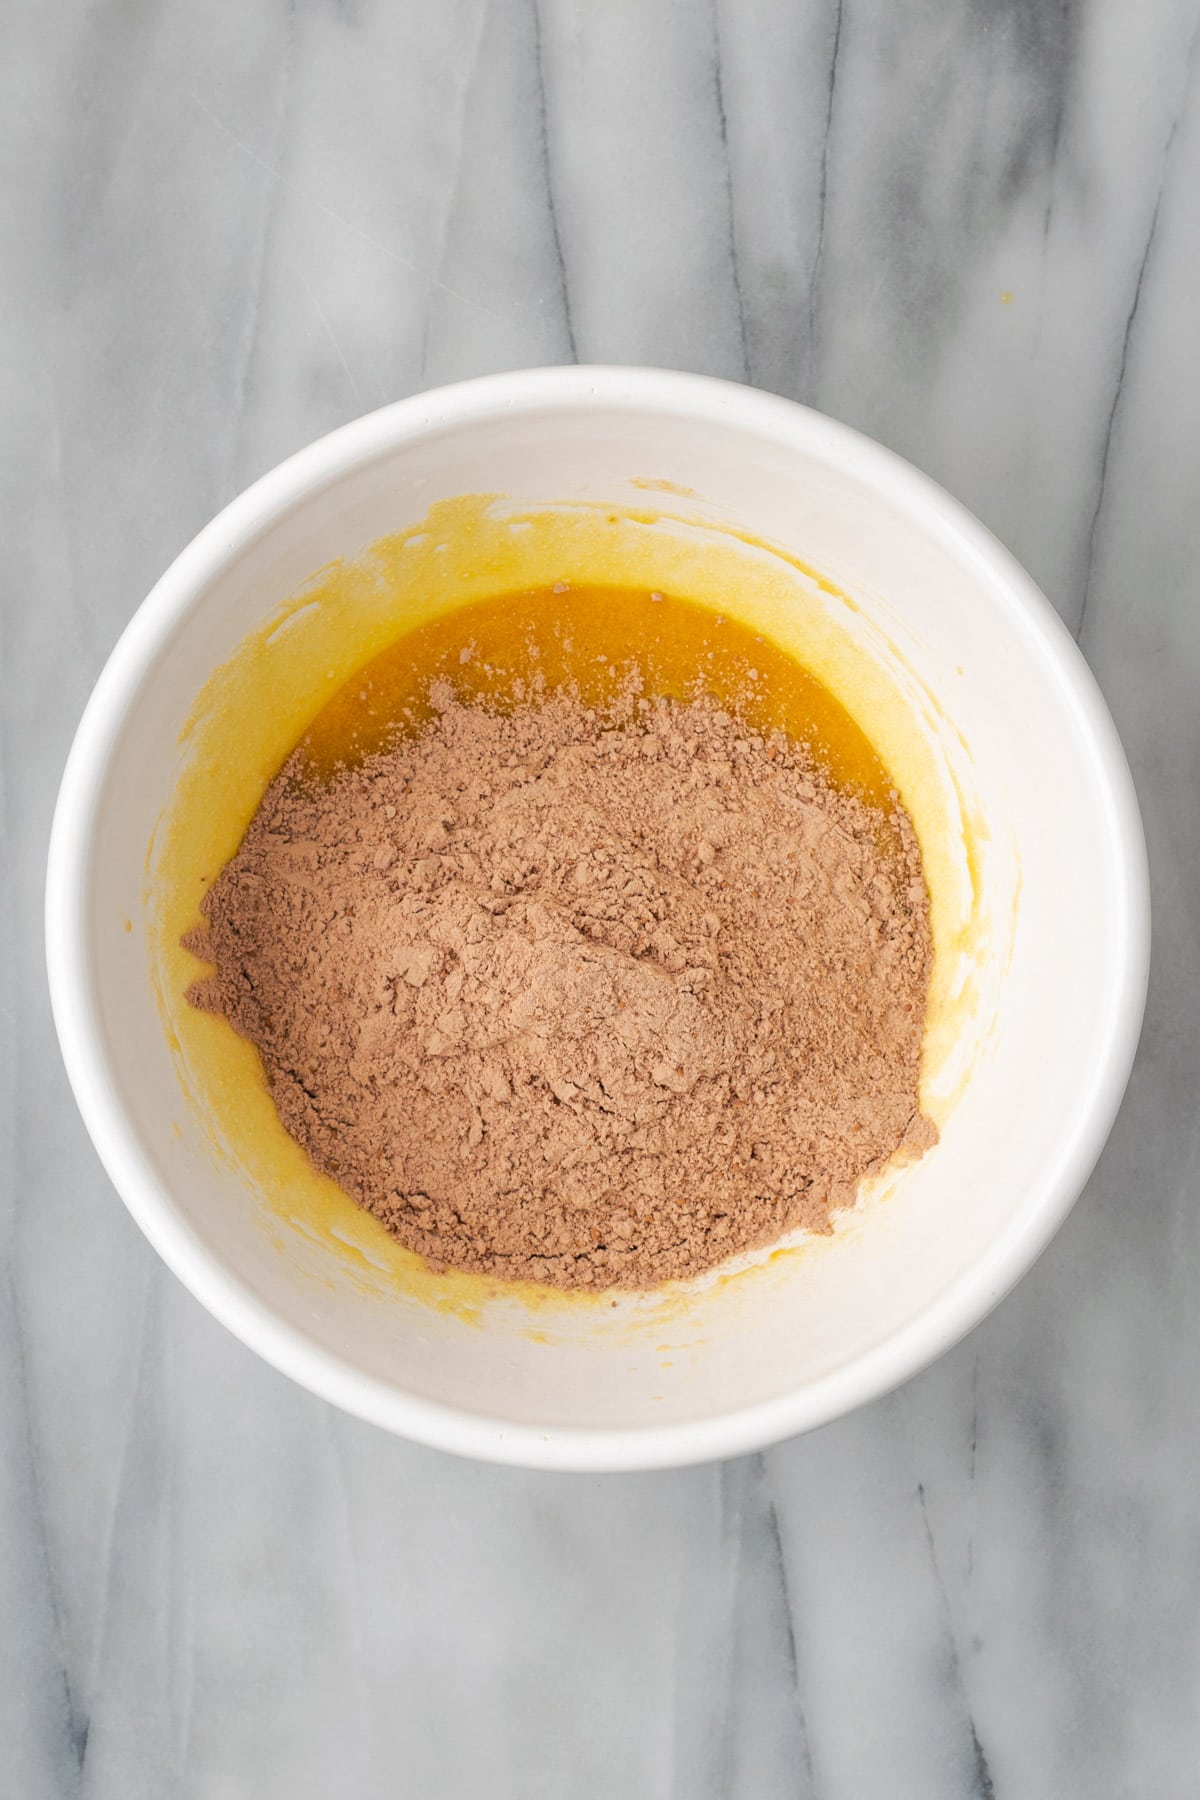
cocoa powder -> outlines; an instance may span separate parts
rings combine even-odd
[[[215,969],[189,991],[195,1005],[218,1012],[257,1046],[281,1120],[317,1166],[430,1263],[571,1287],[646,1286],[693,1274],[800,1226],[827,1231],[832,1210],[853,1202],[860,1181],[904,1146],[919,1154],[936,1135],[919,1110],[917,1087],[930,958],[927,899],[915,837],[901,809],[888,821],[820,776],[805,752],[781,735],[762,739],[710,701],[675,704],[632,699],[616,724],[562,694],[504,715],[460,704],[443,688],[434,721],[416,738],[317,784],[295,756],[271,785],[239,851],[203,901],[205,920],[184,942]]]

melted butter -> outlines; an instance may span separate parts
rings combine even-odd
[[[685,701],[703,694],[718,698],[759,734],[779,729],[805,744],[828,778],[886,812],[895,802],[893,783],[868,736],[822,682],[787,652],[746,625],[679,596],[640,588],[561,583],[475,601],[408,631],[351,676],[315,718],[298,746],[311,769],[321,778],[386,748],[400,734],[418,729],[435,714],[429,696],[432,683],[447,681],[463,701],[507,708],[517,701],[564,687],[576,692],[587,706],[610,713],[632,678],[643,693]]]

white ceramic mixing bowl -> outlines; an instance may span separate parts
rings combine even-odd
[[[47,895],[48,967],[57,1029],[78,1104],[111,1180],[166,1263],[214,1315],[275,1366],[349,1412],[447,1450],[550,1468],[607,1469],[661,1466],[737,1454],[825,1422],[901,1382],[977,1323],[1037,1257],[1079,1193],[1109,1131],[1128,1075],[1143,1011],[1149,940],[1147,873],[1138,811],[1121,746],[1089,671],[1048,603],[995,540],[943,492],[893,455],[837,423],[780,399],[699,377],[638,370],[566,368],[499,376],[408,399],[349,425],[294,457],[237,499],[179,556],[134,617],[97,684],[69,758],[53,828]],[[474,1318],[364,1286],[338,1257],[297,1234],[293,1248],[265,1227],[264,1202],[188,1116],[148,975],[142,929],[147,842],[170,795],[178,735],[208,675],[314,570],[420,518],[432,501],[463,493],[502,492],[536,504],[582,498],[627,505],[633,476],[688,491],[690,509],[790,550],[851,597],[843,618],[887,640],[911,672],[929,740],[941,748],[988,852],[963,876],[983,889],[971,1057],[960,1059],[937,1150],[829,1239],[740,1280],[709,1282],[665,1306],[635,1301],[532,1320],[503,1300]]]

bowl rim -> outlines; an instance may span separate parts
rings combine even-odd
[[[1139,1040],[1149,970],[1150,898],[1145,838],[1130,770],[1112,719],[1087,663],[1049,601],[1013,557],[967,509],[905,460],[860,432],[797,402],[716,378],[662,369],[573,365],[491,374],[401,399],[338,428],[281,462],[229,503],[177,556],[130,619],[95,684],[66,761],[50,836],[45,895],[46,956],[53,1016],[67,1073],[83,1120],[110,1180],[155,1250],[188,1290],[243,1343],[286,1376],[359,1418],[438,1449],[502,1463],[553,1470],[620,1471],[681,1466],[750,1452],[833,1420],[897,1387],[966,1335],[1007,1294],[1047,1245],[1083,1189],[1114,1123]],[[539,1427],[433,1402],[360,1370],[283,1320],[225,1265],[190,1226],[144,1151],[119,1096],[100,1022],[85,900],[97,800],[119,735],[142,680],[199,594],[282,518],[336,480],[407,443],[515,414],[615,408],[729,426],[812,456],[869,487],[976,569],[999,597],[1052,678],[1095,776],[1116,873],[1117,952],[1091,1085],[1080,1096],[1069,1131],[996,1240],[932,1304],[890,1336],[814,1382],[764,1402],[661,1427]]]

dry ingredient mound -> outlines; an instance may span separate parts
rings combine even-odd
[[[619,724],[560,694],[506,715],[459,703],[442,687],[434,720],[420,735],[318,785],[297,753],[269,788],[239,851],[212,886],[187,947],[216,966],[189,991],[195,1005],[221,1014],[258,1048],[281,1120],[316,1165],[430,1263],[568,1287],[647,1286],[696,1273],[800,1226],[818,1230],[902,1144],[919,1153],[936,1135],[918,1109],[917,1082],[930,960],[928,906],[916,841],[901,809],[889,828],[860,800],[829,785],[788,738],[755,736],[717,704],[631,701]]]

